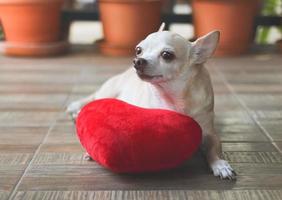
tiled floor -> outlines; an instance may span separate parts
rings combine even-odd
[[[214,177],[209,170],[201,154],[197,154],[193,159],[180,169],[164,173],[145,175],[122,175],[114,174],[102,168],[94,162],[83,161],[83,151],[76,137],[73,123],[64,111],[67,104],[71,101],[94,91],[109,77],[127,68],[131,62],[131,58],[114,58],[104,57],[89,50],[76,51],[64,57],[45,59],[25,59],[1,57],[0,62],[0,199],[80,199],[170,199],[221,199],[282,199],[282,55],[251,55],[239,58],[214,59],[210,61],[208,67],[211,73],[214,85],[216,97],[216,127],[221,138],[225,157],[232,165],[238,173],[238,178],[236,182],[224,181]]]

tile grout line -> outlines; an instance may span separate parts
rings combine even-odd
[[[247,113],[255,124],[256,124],[266,137],[268,138],[271,143],[280,154],[282,154],[282,150],[276,145],[273,139],[266,129],[261,125],[261,123],[252,116],[251,111],[248,107],[237,95],[235,91],[231,85],[230,85],[225,77],[221,71],[214,65],[213,64],[214,72],[218,74],[227,87],[231,93],[236,99],[239,103],[246,111]]]
[[[39,153],[41,149],[42,146],[47,139],[51,131],[55,125],[60,116],[60,113],[59,116],[51,123],[50,127],[47,132],[42,141],[38,146],[31,159],[18,181],[16,185],[14,186],[13,190],[10,195],[9,194],[8,200],[11,200],[14,196],[17,191],[17,190],[19,186],[22,181],[23,178],[26,174],[29,169],[30,169],[33,162]]]
[[[14,186],[12,191],[9,195],[7,199],[8,200],[12,200],[15,196],[18,190],[19,186],[21,183],[26,174],[29,170],[31,168],[32,164],[39,153],[43,145],[46,141],[48,137],[51,132],[51,131],[54,127],[62,114],[63,113],[59,113],[57,118],[50,124],[50,127],[47,132],[42,141],[38,146],[33,155],[30,161],[27,166],[24,170],[21,176],[18,180],[16,185]],[[67,103],[71,96],[75,88],[75,87],[79,81],[81,76],[82,75],[84,70],[82,70],[81,69],[80,74],[76,80],[73,85],[73,87],[68,97],[69,98],[66,98],[65,102],[63,105],[63,106]],[[61,112],[60,110],[59,112]]]

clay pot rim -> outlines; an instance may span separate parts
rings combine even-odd
[[[123,56],[130,57],[134,56],[134,47],[130,46],[124,46],[114,45],[107,42],[103,39],[98,39],[100,40],[96,40],[95,44],[96,43],[99,49],[99,51],[105,55],[110,56],[116,57],[117,56]]]
[[[230,2],[222,0],[192,0],[192,2],[205,2],[216,3],[220,3],[218,2],[223,3],[230,3]],[[231,1],[239,3],[237,2],[246,3],[253,1],[254,2],[255,1],[259,2],[263,0],[247,0],[249,1],[243,0],[231,0]]]
[[[3,48],[12,47],[26,48],[30,49],[43,48],[55,48],[59,46],[64,46],[64,45],[68,46],[69,44],[69,42],[67,40],[63,40],[54,42],[45,42],[39,43],[41,42],[36,43],[32,43],[26,42],[27,43],[21,42],[13,42],[5,41],[5,40],[0,42],[0,46]]]
[[[13,4],[11,5],[16,4],[43,4],[58,3],[63,3],[64,0],[0,0],[0,5],[7,4]]]
[[[119,48],[123,49],[132,48],[134,50],[136,45],[127,45],[129,46],[122,45],[118,45],[112,44],[108,42],[104,39],[99,39],[94,42],[100,46],[104,46],[110,48]]]
[[[126,4],[134,4],[149,3],[158,2],[162,2],[162,0],[98,0],[98,3],[111,3]]]
[[[27,45],[27,43],[22,44],[20,43],[4,42],[6,41],[0,42],[0,52],[5,55],[9,56],[22,57],[49,57],[58,56],[64,54],[69,50],[70,46],[69,42],[65,40],[60,41],[47,43],[29,43],[32,45]]]

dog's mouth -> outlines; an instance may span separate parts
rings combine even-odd
[[[162,79],[163,77],[163,75],[149,75],[139,71],[137,71],[137,75],[143,80],[149,80],[158,79]]]

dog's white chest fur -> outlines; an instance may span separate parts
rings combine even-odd
[[[150,83],[142,81],[136,74],[136,73],[133,68],[127,71],[124,75],[125,80],[127,80],[122,89],[118,95],[117,98],[126,102],[140,107],[147,108],[151,108],[164,109],[176,111],[181,112],[175,105],[169,103],[169,100],[164,99],[159,93],[155,87]]]

